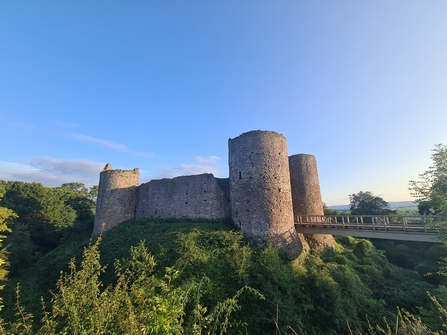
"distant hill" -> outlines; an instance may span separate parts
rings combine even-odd
[[[411,201],[401,201],[399,202],[389,202],[391,208],[411,207],[417,206],[417,204],[415,202]]]
[[[417,206],[416,205],[414,202],[410,201],[400,201],[398,202],[389,202],[391,208],[411,207]],[[328,206],[329,208],[341,211],[348,211],[350,207],[349,205],[334,205],[332,206]]]

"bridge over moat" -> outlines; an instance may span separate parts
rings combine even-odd
[[[440,216],[409,216],[359,215],[306,215],[296,217],[295,228],[298,233],[311,234],[323,234],[338,235],[368,238],[374,238],[413,241],[428,242],[438,242],[436,230],[433,223],[447,219]]]

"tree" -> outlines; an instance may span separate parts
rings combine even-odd
[[[10,228],[8,228],[7,222],[11,219],[17,218],[17,215],[13,211],[9,209],[4,207],[0,207],[0,233],[7,232],[11,232]],[[6,266],[7,266],[6,249],[2,245],[3,239],[7,236],[0,234],[0,284],[5,281],[6,281],[8,272]],[[3,306],[2,302],[2,298],[0,296],[0,312]],[[0,289],[1,291],[5,285],[0,285]],[[0,198],[3,196],[0,194]]]
[[[323,207],[324,215],[343,215],[342,213],[334,209],[332,209],[325,204],[327,203],[323,203]]]
[[[55,190],[60,196],[65,203],[76,211],[77,216],[76,218],[78,222],[89,222],[93,223],[95,212],[96,205],[93,199],[92,191],[87,189],[83,183],[74,182],[70,183],[66,183],[61,185],[61,187],[56,187]]]
[[[90,200],[94,201],[96,203],[97,198],[99,189],[99,186],[97,185],[95,185],[91,187],[89,191]]]
[[[55,230],[60,230],[72,225],[76,217],[75,211],[66,205],[58,192],[51,188],[47,188],[39,183],[30,183],[15,181],[13,182],[8,182],[6,186],[6,191],[2,203],[7,207],[11,209],[18,214],[21,221],[33,227],[36,225],[38,226],[36,230],[41,230],[43,225],[47,225]]]
[[[418,205],[419,214],[425,215],[432,214],[443,215],[447,215],[447,145],[437,144],[433,150],[433,154],[430,156],[433,162],[427,171],[419,175],[419,180],[411,180],[409,189],[412,191],[412,196],[417,199],[415,201]]]
[[[75,210],[66,204],[58,192],[51,188],[47,188],[39,183],[30,183],[15,181],[6,183],[6,191],[0,205],[9,208],[15,212],[19,217],[14,224],[13,231],[18,231],[15,226],[20,224],[22,233],[28,231],[30,236],[33,241],[44,253],[51,250],[57,246],[62,235],[62,231],[67,228],[72,226],[76,218],[76,214]],[[10,248],[22,248],[24,245],[17,245]]]
[[[361,191],[358,193],[349,195],[350,199],[350,208],[351,214],[356,215],[385,215],[396,214],[396,211],[390,209],[389,203],[382,198],[377,196],[374,196],[372,192],[367,191],[365,192]]]

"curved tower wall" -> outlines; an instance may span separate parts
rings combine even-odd
[[[294,227],[291,188],[286,138],[282,135],[271,131],[251,131],[229,140],[229,173],[231,218],[247,237],[251,239],[260,246],[273,245],[290,253],[300,254],[302,246]]]
[[[324,215],[323,206],[318,175],[316,159],[313,155],[303,154],[297,154],[289,157],[290,176],[292,188],[292,193],[294,218],[301,215]]]
[[[306,215],[324,215],[323,204],[321,194],[316,160],[315,156],[306,154],[297,154],[289,157],[289,163],[291,184],[293,205],[294,219],[299,216]],[[332,235],[320,234],[305,234],[304,236],[310,247],[313,249],[321,250],[328,246],[335,247],[335,241]]]
[[[107,164],[103,171],[100,174],[95,218],[92,236],[99,235],[103,230],[102,224],[105,224],[104,231],[108,230],[122,222],[134,218],[137,199],[137,189],[139,181],[139,169],[129,170],[112,170],[111,164]]]

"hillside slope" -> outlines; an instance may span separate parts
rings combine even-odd
[[[250,292],[239,295],[237,301],[238,308],[229,317],[235,326],[226,330],[232,334],[274,334],[279,327],[283,335],[293,331],[309,334],[330,334],[347,332],[347,323],[353,329],[364,330],[367,326],[367,317],[372,324],[383,324],[383,317],[394,319],[396,305],[416,312],[416,306],[429,307],[426,291],[433,289],[417,272],[401,269],[389,263],[382,252],[378,250],[367,240],[358,240],[347,237],[340,239],[336,250],[329,249],[323,254],[314,253],[303,255],[291,262],[271,248],[260,250],[250,247],[239,231],[233,230],[231,225],[223,223],[171,222],[157,222],[140,220],[126,222],[105,233],[99,246],[102,264],[107,266],[107,270],[100,278],[104,285],[115,285],[117,281],[113,265],[117,259],[123,264],[129,264],[131,246],[137,246],[141,240],[155,259],[155,266],[151,276],[165,280],[168,273],[176,273],[169,281],[171,286],[180,288],[192,282],[201,283],[200,294],[186,304],[182,320],[184,327],[192,323],[198,304],[205,307],[203,317],[212,314],[220,303],[235,296],[243,287],[250,287],[258,291],[264,298]],[[13,320],[14,297],[11,293],[16,283],[21,282],[21,304],[39,320],[40,296],[46,297],[47,305],[51,305],[48,290],[55,289],[60,270],[66,268],[71,256],[75,255],[80,261],[83,248],[89,245],[88,239],[78,243],[67,242],[43,257],[32,267],[22,272],[15,278],[11,278],[5,319]],[[144,267],[145,261],[141,259],[140,266]]]

